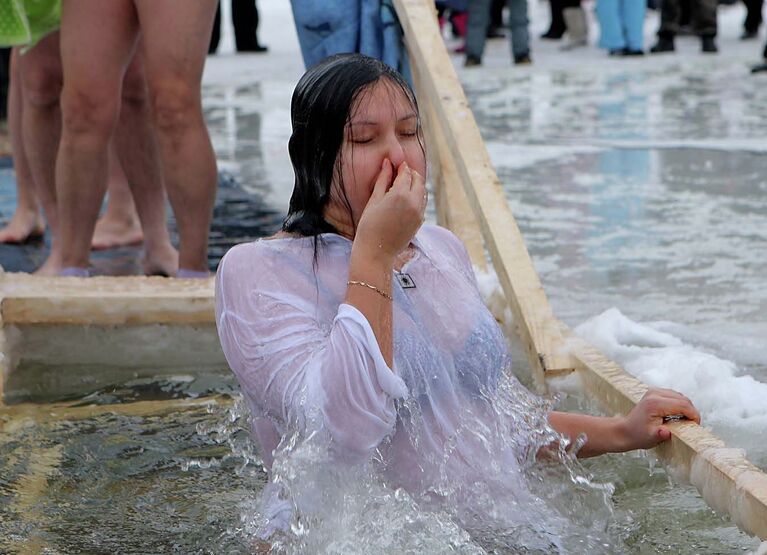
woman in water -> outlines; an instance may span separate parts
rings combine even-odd
[[[264,539],[277,530],[305,530],[295,524],[333,516],[332,495],[354,476],[370,476],[429,511],[447,511],[450,520],[469,532],[492,529],[511,536],[510,544],[566,549],[568,516],[556,518],[529,478],[538,458],[572,460],[568,448],[580,457],[652,447],[670,437],[662,417],[678,413],[699,422],[698,413],[687,398],[668,390],[651,390],[627,416],[601,417],[555,412],[546,401],[528,392],[510,373],[511,359],[505,337],[480,297],[470,260],[460,240],[444,228],[422,224],[428,197],[424,180],[426,161],[415,95],[400,75],[374,59],[353,53],[328,58],[305,73],[294,91],[291,110],[293,130],[289,146],[296,182],[282,231],[270,238],[236,246],[221,260],[216,281],[217,324],[223,350],[240,383],[251,412],[252,429],[272,482],[264,491],[259,532]]]

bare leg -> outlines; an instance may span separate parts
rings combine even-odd
[[[178,253],[171,244],[166,222],[166,201],[163,184],[161,166],[155,132],[152,122],[147,88],[141,54],[137,52],[127,71],[123,81],[122,104],[119,122],[115,136],[115,143],[133,195],[144,232],[145,257],[144,262],[144,273],[151,274],[175,275],[178,267]]]
[[[41,237],[44,232],[44,225],[41,215],[38,201],[22,141],[22,92],[18,64],[18,49],[14,47],[11,57],[11,76],[8,103],[8,116],[17,188],[17,206],[9,224],[0,230],[0,243],[22,243],[32,238]]]
[[[129,0],[68,0],[62,4],[61,57],[65,78],[61,101],[63,126],[56,167],[57,196],[62,248],[61,268],[87,268],[89,264],[89,252],[96,220],[105,194],[108,172],[108,147],[119,115],[122,79],[135,46],[138,32],[134,9]]]
[[[142,46],[167,191],[175,214],[180,236],[179,271],[207,272],[207,244],[217,181],[215,158],[202,114],[201,99],[201,78],[217,4],[216,0],[199,0],[192,2],[185,0],[134,0],[137,10],[142,33]]]
[[[109,150],[108,190],[107,205],[104,215],[97,220],[91,244],[92,250],[102,250],[139,244],[144,240],[141,226],[127,179],[116,153],[113,140]]]
[[[24,149],[37,195],[40,202],[51,233],[51,250],[48,258],[38,272],[44,275],[52,275],[56,273],[61,263],[61,245],[56,204],[55,177],[55,163],[61,129],[61,114],[59,104],[62,82],[62,77],[59,44],[59,33],[51,33],[18,58],[22,90],[22,137]]]

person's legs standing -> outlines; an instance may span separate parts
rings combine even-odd
[[[56,187],[62,246],[61,269],[76,268],[82,271],[88,269],[90,248],[95,224],[105,194],[108,172],[108,147],[119,116],[122,80],[136,44],[138,28],[133,6],[130,0],[68,0],[62,4],[61,56],[65,80],[61,103],[62,109],[62,133],[56,168]]]
[[[490,14],[491,12],[489,29],[493,33],[488,35],[488,39],[500,36],[500,30],[503,26],[503,11],[505,7],[505,0],[492,0]]]
[[[141,113],[132,109],[134,104],[148,104],[146,97],[146,86],[140,63],[137,63],[141,56],[136,53],[123,79],[122,90],[122,102],[120,112],[120,120],[109,148],[107,199],[106,209],[103,215],[97,220],[91,244],[93,250],[102,250],[141,243],[144,238],[142,227],[128,180],[120,159],[117,146],[124,120],[129,125],[141,120]],[[144,179],[144,161],[128,159],[128,163],[132,175]],[[147,142],[147,138],[138,135],[131,138],[131,148],[152,148]],[[161,180],[158,164],[155,180],[158,184]],[[144,109],[144,119],[149,120],[148,109]],[[131,69],[138,65],[139,71]],[[159,203],[163,202],[161,195]]]
[[[143,231],[137,213],[131,190],[115,149],[115,139],[113,138],[109,151],[107,197],[107,203],[105,211],[96,223],[91,243],[92,250],[103,250],[139,244],[143,241]]]
[[[644,40],[643,31],[646,12],[646,3],[633,0],[619,0],[620,5],[621,17],[625,34],[627,53],[632,54],[637,54],[642,52],[644,48]]]
[[[481,64],[481,62],[487,37],[487,31],[490,19],[490,11],[492,0],[473,0],[469,3],[468,18],[468,22],[465,45],[466,53],[466,66]]]
[[[659,29],[657,33],[658,37],[658,42],[650,49],[651,53],[656,53],[671,52],[675,50],[674,42],[674,38],[679,29],[680,5],[680,0],[663,0],[661,3],[661,18]]]
[[[242,52],[263,52],[268,49],[260,45],[257,36],[259,17],[258,11],[255,0],[232,0],[232,17],[235,35],[235,39],[237,51]]]
[[[10,78],[8,96],[8,119],[17,191],[17,204],[13,215],[7,226],[0,230],[0,243],[19,243],[24,242],[31,238],[43,236],[44,228],[33,180],[23,145],[22,132],[22,99],[21,82],[19,72],[18,48],[14,48],[10,60]]]
[[[152,121],[149,94],[144,72],[142,53],[137,51],[126,72],[123,82],[120,116],[114,138],[115,149],[125,172],[141,223],[145,249],[144,272],[148,274],[176,275],[178,263],[178,254],[171,244],[166,221],[166,203],[159,152],[154,126]]]
[[[747,14],[744,23],[744,32],[741,38],[745,39],[756,38],[762,22],[762,12],[764,0],[743,0],[747,10]]]
[[[25,154],[38,199],[41,204],[51,235],[51,250],[47,261],[37,272],[50,275],[57,273],[61,263],[62,245],[59,235],[59,220],[57,210],[55,167],[61,129],[60,97],[62,85],[62,72],[59,43],[59,32],[44,37],[36,45],[19,56],[19,73],[21,77],[22,117],[22,130],[21,135]]]
[[[558,40],[563,36],[566,29],[563,13],[564,8],[563,4],[563,0],[549,0],[551,17],[551,22],[549,28],[545,33],[541,35],[542,39]]]
[[[681,14],[680,9],[680,0],[663,0],[661,3],[661,13],[660,24],[658,34],[660,36],[674,37],[678,33],[679,27],[679,19]]]
[[[528,10],[527,0],[507,0],[507,4],[509,8],[509,25],[511,33],[511,52],[515,63],[530,63],[529,27]]]
[[[138,12],[142,35],[142,48],[161,157],[165,183],[174,212],[180,237],[179,275],[201,275],[208,272],[207,245],[217,182],[216,161],[202,113],[201,98],[201,79],[216,6],[216,0],[164,0],[160,4],[154,0],[133,0]]]
[[[606,49],[612,53],[617,53],[627,47],[623,31],[623,23],[620,16],[621,4],[622,0],[597,0],[596,7],[596,13],[600,29],[599,47]]]
[[[693,5],[692,19],[693,29],[696,34],[701,37],[702,52],[715,53],[718,51],[714,39],[717,34],[717,0],[694,0]]]

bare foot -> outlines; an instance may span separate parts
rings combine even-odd
[[[63,267],[61,257],[54,255],[50,255],[43,264],[33,274],[37,276],[50,277],[56,277]]]
[[[4,228],[0,229],[0,243],[15,244],[21,244],[31,240],[39,239],[43,237],[45,229],[44,223],[38,211],[30,211],[17,209],[13,215],[9,223]]]
[[[144,239],[140,223],[137,218],[121,219],[107,216],[101,218],[97,221],[91,245],[92,250],[103,250],[127,246],[139,245]]]
[[[168,242],[150,251],[148,249],[143,262],[143,268],[145,275],[157,275],[161,276],[172,277],[176,275],[178,268],[178,251]]]

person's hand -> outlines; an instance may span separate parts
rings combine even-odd
[[[681,394],[669,389],[650,388],[629,414],[623,419],[622,426],[627,448],[632,449],[648,449],[671,438],[671,432],[664,424],[666,417],[680,417],[700,424],[700,415],[689,399]]]
[[[384,159],[381,170],[375,183],[373,191],[359,221],[354,243],[370,250],[371,254],[393,259],[406,248],[423,222],[427,199],[424,177],[403,162],[399,167],[395,177],[393,165],[388,159]]]

